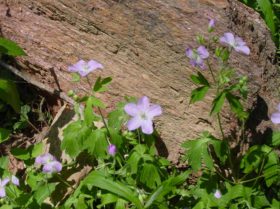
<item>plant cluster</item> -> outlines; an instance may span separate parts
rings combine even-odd
[[[106,104],[97,96],[106,91],[112,79],[111,77],[98,77],[93,84],[87,75],[99,69],[104,69],[103,65],[93,60],[88,61],[81,60],[67,69],[73,74],[73,82],[78,82],[82,79],[88,83],[90,91],[85,95],[71,90],[67,94],[74,99],[76,103],[74,109],[78,118],[64,128],[60,149],[68,155],[68,160],[62,159],[54,153],[45,152],[43,143],[34,144],[27,149],[13,148],[10,154],[24,162],[25,168],[24,173],[11,174],[8,168],[8,157],[0,157],[0,200],[1,208],[80,208],[108,208],[123,209],[127,208],[148,209],[171,209],[239,208],[280,208],[279,180],[280,168],[278,150],[280,143],[280,132],[274,132],[265,144],[250,145],[248,149],[244,147],[247,142],[246,123],[250,114],[243,106],[248,94],[247,83],[248,78],[239,75],[229,63],[229,59],[235,53],[250,54],[250,49],[242,39],[229,32],[219,38],[214,35],[215,21],[211,19],[208,27],[209,37],[197,36],[198,48],[187,48],[186,54],[195,70],[195,74],[191,75],[191,80],[198,87],[191,92],[190,104],[203,100],[206,94],[210,93],[214,96],[211,107],[210,114],[217,119],[220,134],[216,136],[208,132],[202,133],[198,138],[186,141],[181,145],[186,150],[182,160],[190,166],[189,168],[177,168],[165,158],[158,155],[155,144],[158,137],[153,125],[153,120],[164,112],[160,105],[151,103],[148,97],[144,96],[139,99],[128,97],[105,116]],[[231,136],[226,136],[221,115],[223,109],[227,104],[237,120],[238,134],[237,146],[232,144]],[[77,182],[70,181],[70,175],[86,167],[90,168],[83,179]],[[280,106],[272,116],[272,123],[280,124]],[[236,147],[245,148],[246,152],[236,152]],[[211,79],[207,79],[207,74],[211,75]]]

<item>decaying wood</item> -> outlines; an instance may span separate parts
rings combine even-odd
[[[270,111],[276,102],[275,98],[277,94],[279,73],[275,66],[275,47],[270,37],[270,33],[257,13],[234,0],[228,2],[224,0],[132,0],[33,0],[2,0],[0,6],[0,24],[2,35],[17,42],[26,50],[28,56],[17,58],[18,64],[24,72],[34,79],[60,92],[66,92],[74,87],[66,67],[81,59],[93,59],[102,63],[106,69],[90,76],[90,80],[94,81],[98,75],[113,76],[113,82],[109,92],[100,96],[112,106],[126,95],[139,97],[143,95],[149,96],[153,102],[163,105],[164,113],[156,122],[156,126],[168,150],[170,159],[178,159],[180,143],[186,139],[195,137],[204,130],[216,131],[213,121],[208,114],[210,97],[195,105],[189,105],[189,95],[194,86],[188,78],[194,70],[190,65],[185,55],[185,49],[189,46],[196,47],[195,37],[198,33],[206,35],[208,19],[215,18],[217,22],[215,34],[220,35],[226,32],[233,31],[244,39],[251,49],[252,54],[248,57],[234,53],[232,63],[239,72],[249,76],[251,93],[251,100],[248,105],[249,109],[257,98],[263,98]],[[86,83],[79,84],[87,89]],[[261,124],[263,119],[259,118]]]

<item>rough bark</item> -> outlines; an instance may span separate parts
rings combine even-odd
[[[217,22],[215,34],[219,35],[229,31],[233,31],[244,39],[251,49],[252,54],[248,57],[234,53],[232,62],[238,71],[249,76],[251,93],[251,97],[248,107],[253,108],[259,98],[264,98],[264,107],[273,108],[277,94],[279,72],[275,66],[275,47],[270,37],[269,31],[257,13],[234,0],[228,2],[223,0],[90,0],[0,0],[0,24],[2,35],[19,43],[29,56],[17,58],[18,65],[32,77],[58,91],[66,92],[73,88],[67,66],[74,63],[80,59],[94,59],[102,63],[106,67],[103,71],[98,73],[107,76],[113,76],[113,82],[109,92],[101,97],[112,106],[126,95],[139,97],[143,95],[149,96],[153,102],[163,105],[164,113],[156,122],[156,126],[168,150],[170,159],[178,159],[180,143],[186,139],[195,137],[204,130],[216,132],[213,120],[208,116],[210,98],[195,105],[189,105],[189,95],[194,86],[188,78],[194,70],[189,64],[188,60],[185,56],[185,49],[189,46],[195,47],[195,34],[206,34],[208,18],[215,18]],[[256,115],[259,121],[256,125],[267,119],[267,111],[263,109],[265,117]],[[85,82],[74,88],[88,88]],[[90,79],[94,80],[98,74],[91,74]]]

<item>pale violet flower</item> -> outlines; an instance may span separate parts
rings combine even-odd
[[[60,172],[62,169],[62,164],[59,162],[55,160],[55,161],[50,162],[45,164],[44,166],[43,164],[43,173],[50,173],[48,174]]]
[[[209,22],[208,27],[208,31],[211,32],[214,30],[215,24],[215,20],[214,19],[210,19]]]
[[[12,184],[17,185],[15,186],[19,186],[19,180],[16,176],[12,175],[11,180]]]
[[[223,196],[222,195],[220,191],[221,190],[216,190],[214,194],[214,197],[218,199],[219,199]]]
[[[116,153],[117,149],[115,145],[114,144],[110,144],[108,147],[108,150],[107,150],[109,154],[109,155],[114,156]]]
[[[85,60],[81,60],[79,61],[73,65],[68,67],[68,71],[72,72],[76,72],[80,74],[83,77],[87,76],[89,73],[97,69],[103,69],[103,65],[97,62],[98,61],[90,60],[89,62],[83,61]]]
[[[3,179],[4,180],[0,179],[0,198],[2,198],[6,196],[5,185],[6,187],[6,184],[11,180],[9,178],[5,178]]]
[[[37,157],[36,156],[35,162],[35,166],[43,166],[43,173],[56,173],[61,171],[62,169],[62,165],[59,161],[58,162],[54,156],[48,153],[47,154],[43,154]]]
[[[197,66],[201,68],[202,69],[204,69],[205,65],[204,64],[204,59],[207,59],[209,57],[209,53],[205,47],[204,46],[200,46],[196,49],[198,50],[194,50],[190,48],[189,47],[186,51],[186,55],[189,59],[190,57],[190,62],[192,66],[197,67]]]
[[[131,131],[141,127],[142,132],[146,134],[152,134],[153,132],[153,123],[152,121],[155,116],[158,116],[162,114],[162,110],[160,106],[155,104],[150,104],[148,97],[144,96],[138,100],[137,104],[133,103],[126,104],[124,108],[125,112],[132,117],[128,122],[127,124],[128,130],[130,130]]]
[[[275,124],[280,124],[280,102],[277,107],[278,112],[276,112],[271,115],[271,121]]]
[[[224,33],[224,34],[220,39],[220,43],[225,44],[223,45],[228,45],[228,46],[233,48],[236,51],[242,53],[246,55],[248,55],[250,54],[250,50],[248,46],[246,44],[240,37],[236,37],[231,33],[227,32],[229,33]]]

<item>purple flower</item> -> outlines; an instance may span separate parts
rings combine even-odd
[[[215,26],[215,20],[214,19],[210,19],[209,22],[208,27],[208,31],[211,32],[212,32]]]
[[[215,198],[220,199],[222,196],[221,192],[219,191],[221,190],[216,190],[214,194]]]
[[[162,110],[160,106],[154,104],[150,104],[148,97],[144,96],[142,98],[138,100],[137,104],[133,103],[126,104],[124,108],[125,112],[132,117],[128,122],[127,124],[128,130],[132,131],[140,127],[141,127],[143,133],[148,134],[152,134],[153,132],[153,123],[152,121],[155,116],[158,116],[162,114]]]
[[[108,147],[108,151],[109,155],[114,156],[116,153],[117,149],[115,145],[114,144],[110,144]]]
[[[12,175],[11,180],[12,184],[17,185],[15,186],[19,186],[19,180],[16,176]]]
[[[35,161],[35,165],[43,166],[43,173],[56,173],[61,171],[62,169],[62,165],[59,161],[58,162],[54,156],[48,153],[46,154],[41,155],[37,157],[36,157]]]
[[[6,184],[11,180],[8,178],[6,178],[2,180],[0,178],[0,198],[2,198],[6,196],[5,185],[6,187]]]
[[[72,72],[76,72],[80,74],[83,77],[87,76],[89,73],[99,68],[102,69],[103,69],[103,65],[97,62],[98,61],[90,60],[89,62],[83,61],[85,60],[80,60],[75,64],[71,66],[68,67],[68,71]]]
[[[36,157],[35,161],[35,165],[43,165],[49,162],[56,160],[54,156],[48,153],[44,154],[43,154],[37,157]]]
[[[62,169],[62,164],[59,162],[55,160],[56,161],[53,161],[49,162],[44,165],[43,166],[43,173],[56,173],[61,171]]]
[[[224,35],[220,38],[220,42],[223,44],[227,45],[231,47],[236,51],[242,53],[246,55],[248,55],[250,54],[250,50],[244,41],[239,37],[233,37],[235,36],[231,33],[224,33]]]
[[[271,121],[275,124],[280,124],[280,102],[277,107],[278,112],[276,112],[271,115]]]
[[[209,54],[207,50],[204,46],[199,46],[197,50],[196,51],[189,48],[186,51],[186,56],[191,59],[190,60],[191,65],[195,67],[197,66],[201,68],[202,69],[204,69],[204,59],[207,59],[209,56]]]

